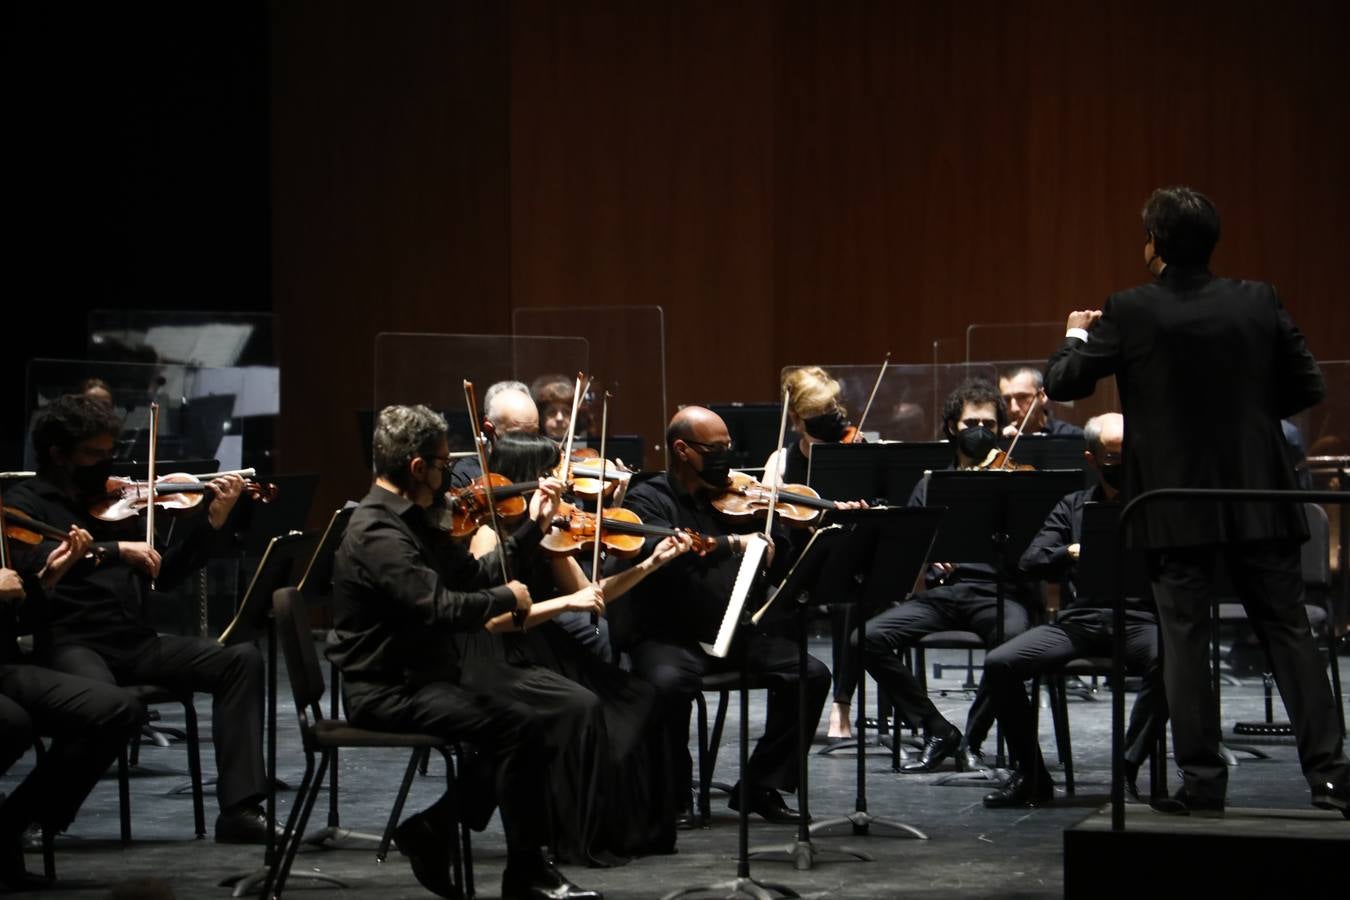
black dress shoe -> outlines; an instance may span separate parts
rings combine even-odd
[[[777,824],[797,824],[801,821],[799,812],[787,806],[779,792],[772,788],[759,788],[751,787],[749,811],[758,815],[767,821]],[[740,811],[740,787],[738,783],[732,790],[727,805],[734,811]]]
[[[268,839],[268,828],[266,815],[261,807],[250,806],[219,813],[214,826],[214,839],[216,843],[237,844],[266,844]],[[273,830],[274,837],[280,842],[284,830],[278,827]]]
[[[1330,783],[1326,783],[1313,791],[1311,801],[1313,806],[1323,809],[1340,811],[1345,818],[1350,819],[1350,785],[1343,784],[1338,786]]]
[[[986,795],[983,799],[984,806],[988,808],[1023,808],[1040,806],[1053,799],[1053,785],[1047,772],[1033,780],[1020,773],[1014,773],[1002,788]]]
[[[702,826],[699,815],[691,810],[682,810],[676,814],[675,823],[675,829],[679,831],[687,831],[696,829]]]
[[[953,729],[940,735],[930,735],[926,738],[924,747],[918,759],[901,765],[901,772],[908,773],[933,772],[941,762],[956,753],[960,745],[961,735],[959,731]]]
[[[1200,817],[1218,818],[1224,816],[1225,805],[1223,799],[1200,798],[1189,794],[1183,785],[1172,797],[1158,798],[1149,804],[1154,811],[1169,815],[1186,815]]]
[[[421,885],[433,894],[455,900],[461,900],[463,894],[454,884],[450,872],[449,843],[452,837],[437,829],[423,813],[417,813],[406,820],[395,829],[394,842],[399,851],[408,858],[414,874]]]
[[[509,864],[502,877],[502,900],[604,900],[600,892],[582,889],[571,882],[549,863],[540,866],[514,867]]]
[[[987,771],[989,767],[982,752],[979,748],[963,747],[956,755],[956,771],[961,772],[982,772]]]

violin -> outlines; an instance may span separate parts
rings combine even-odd
[[[608,553],[620,558],[631,558],[641,551],[646,537],[663,537],[683,534],[693,539],[695,552],[708,552],[715,548],[717,540],[687,529],[673,529],[646,524],[631,510],[620,507],[604,510],[600,520],[599,541]],[[562,556],[582,552],[594,552],[597,540],[597,514],[585,511],[571,504],[562,504],[549,532],[540,542],[540,548],[551,555]]]
[[[792,525],[810,525],[818,520],[822,512],[836,509],[835,502],[821,498],[817,492],[805,485],[781,485],[775,490],[764,485],[752,476],[741,472],[732,472],[722,493],[712,499],[712,506],[730,519],[743,519],[765,515],[772,506],[776,514]]]
[[[575,496],[595,503],[602,496],[607,500],[613,496],[617,485],[631,480],[631,472],[618,461],[602,459],[598,450],[590,447],[573,448],[568,459],[560,462],[554,474],[569,485],[571,491]]]
[[[180,511],[197,507],[210,487],[208,480],[225,475],[236,474],[249,479],[256,473],[252,468],[199,476],[186,473],[172,473],[155,478],[152,492],[149,481],[138,481],[121,477],[114,477],[107,480],[104,493],[95,497],[90,504],[89,513],[102,521],[115,522],[133,518],[150,507],[152,494],[154,506],[167,511]],[[276,485],[249,481],[244,492],[259,502],[267,503],[275,499],[277,491]]]
[[[1034,470],[1036,466],[1029,464],[1018,464],[1013,460],[1012,453],[1021,437],[1025,428],[1036,408],[1040,397],[1032,400],[1007,450],[999,450],[976,468],[994,471],[1023,471]]]
[[[452,537],[459,538],[470,536],[480,527],[490,522],[488,490],[484,483],[485,476],[479,476],[466,485],[446,492],[446,504],[434,524]],[[528,512],[528,502],[523,495],[538,488],[539,481],[513,483],[504,476],[496,473],[489,473],[491,496],[496,518],[504,520],[518,519]]]
[[[46,540],[65,542],[71,535],[59,528],[33,518],[17,508],[5,506],[0,517],[3,522],[3,534],[6,542],[12,540],[30,546],[36,546]],[[97,559],[104,559],[104,548],[100,546],[91,547],[89,554]],[[12,564],[4,567],[13,568]]]

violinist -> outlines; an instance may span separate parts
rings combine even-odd
[[[168,547],[146,544],[144,526],[133,519],[108,523],[90,516],[89,507],[104,496],[120,422],[110,409],[88,396],[66,395],[45,406],[35,418],[31,441],[38,460],[37,476],[6,494],[6,502],[34,519],[60,529],[80,526],[92,535],[97,556],[78,561],[48,596],[49,619],[38,641],[46,664],[61,671],[108,684],[169,684],[211,694],[220,812],[215,824],[215,840],[224,843],[263,843],[267,837],[266,820],[260,805],[267,791],[261,750],[263,661],[255,645],[243,644],[227,647],[207,638],[158,634],[142,618],[143,599],[151,577],[164,589],[183,581],[202,566],[245,485],[237,474],[210,481],[211,501],[198,507],[207,513],[186,520],[178,530],[183,536]],[[44,542],[33,551],[44,556],[53,545]]]
[[[1075,580],[1081,548],[1084,503],[1119,503],[1124,435],[1123,417],[1113,412],[1089,420],[1085,429],[1085,461],[1099,474],[1098,486],[1068,494],[1056,505],[1021,557],[1020,569],[1039,578],[1064,580],[1062,609],[1053,623],[1035,626],[990,651],[985,660],[984,680],[1016,768],[1007,784],[983,798],[986,808],[1039,806],[1053,797],[1053,787],[1041,755],[1035,730],[1035,716],[1024,687],[1025,681],[1080,656],[1110,656],[1113,652],[1110,597],[1084,596]],[[1167,717],[1158,644],[1157,617],[1150,600],[1127,597],[1126,664],[1143,678],[1125,736],[1124,761],[1127,793],[1138,801],[1137,773],[1156,743]]]
[[[501,895],[510,898],[599,898],[600,894],[575,887],[540,851],[549,838],[547,767],[553,750],[547,736],[579,732],[595,700],[573,683],[551,671],[518,668],[490,658],[476,661],[471,670],[461,666],[453,634],[480,631],[516,609],[528,616],[533,604],[529,586],[518,580],[502,583],[502,553],[513,569],[534,552],[558,505],[562,484],[546,478],[530,500],[528,518],[497,548],[476,560],[462,544],[433,529],[425,512],[444,491],[449,449],[446,419],[424,406],[389,406],[379,413],[373,438],[374,484],[353,514],[335,558],[333,591],[336,643],[326,652],[342,671],[347,714],[353,725],[371,729],[426,733],[471,743],[491,770],[490,778],[465,780],[472,785],[493,784],[508,848]],[[429,808],[404,819],[394,836],[422,886],[443,897],[456,896],[450,873],[449,847],[454,840],[453,796],[448,792]]]
[[[541,432],[555,441],[562,442],[567,436],[575,390],[573,381],[562,375],[546,375],[531,383],[530,392],[537,408]],[[583,440],[590,436],[591,418],[589,405],[584,401],[579,405],[574,435],[577,440]]]
[[[598,657],[586,644],[585,633],[595,634],[587,601],[604,611],[645,578],[691,548],[689,536],[665,537],[642,563],[605,578],[594,588],[574,555],[544,557],[540,552],[520,561],[516,572],[529,587],[533,602],[524,634],[510,630],[494,634],[478,631],[456,634],[465,684],[476,684],[478,663],[486,658],[528,671],[536,669],[566,677],[582,698],[583,717],[545,723],[548,743],[557,749],[547,771],[550,846],[558,859],[590,865],[614,864],[634,855],[673,852],[675,842],[674,813],[660,805],[666,793],[654,781],[655,761],[662,749],[654,715],[655,690],[646,681]],[[538,479],[555,468],[559,455],[557,444],[543,435],[502,435],[494,444],[489,468],[517,483]],[[495,544],[495,534],[484,526],[482,549]]]
[[[989,647],[994,646],[997,633],[997,577],[991,564],[934,562],[925,577],[926,589],[874,616],[865,627],[863,660],[867,671],[893,699],[902,718],[924,729],[925,743],[918,759],[902,765],[904,773],[932,772],[944,759],[955,755],[959,772],[985,769],[980,746],[993,722],[993,710],[982,687],[970,709],[964,740],[961,732],[941,715],[908,667],[901,662],[898,652],[928,634],[951,629],[977,632]],[[997,436],[1008,421],[1008,412],[994,386],[984,379],[970,379],[960,385],[945,399],[943,432],[952,445],[955,469],[985,469],[998,455]],[[1003,630],[1005,640],[1023,632],[1028,625],[1030,607],[1037,595],[1029,581],[1018,581],[1009,586],[1009,601],[1004,603]],[[926,504],[927,480],[919,480],[907,505],[920,507]]]
[[[731,442],[724,420],[704,407],[685,407],[674,416],[667,429],[668,470],[635,479],[624,501],[646,524],[689,529],[717,539],[715,548],[701,556],[686,553],[641,583],[631,606],[634,627],[628,641],[634,671],[656,686],[660,714],[665,731],[668,770],[660,781],[674,791],[676,808],[691,811],[689,790],[692,780],[688,730],[691,702],[704,674],[739,670],[743,655],[751,673],[776,673],[794,681],[799,675],[797,644],[786,638],[759,632],[722,659],[706,655],[699,645],[715,636],[732,590],[749,533],[758,528],[751,519],[732,525],[710,503],[729,483]],[[799,722],[796,685],[789,682],[770,687],[765,733],[753,750],[745,776],[750,780],[751,811],[772,822],[795,822],[798,814],[787,806],[779,792],[795,790],[798,776],[796,755],[798,727],[814,730],[829,689],[830,673],[818,660],[808,659],[809,722]],[[785,570],[789,542],[781,528],[774,536],[770,573]],[[653,552],[659,541],[649,537],[644,553]],[[692,824],[692,816],[681,815],[681,825]],[[731,803],[735,810],[739,791],[732,790]]]
[[[847,442],[855,436],[840,401],[840,384],[819,366],[794,368],[783,376],[781,387],[790,390],[789,417],[792,429],[801,436],[784,448],[777,450],[766,460],[762,482],[766,484],[807,484],[811,448],[814,444]],[[856,687],[859,669],[856,655],[848,645],[848,635],[853,633],[853,604],[835,607],[831,612],[833,663],[833,701],[828,727],[828,738],[845,739],[851,737],[851,699]]]
[[[483,394],[483,421],[479,424],[484,436],[490,444],[498,436],[506,434],[538,434],[540,430],[539,412],[527,386],[519,381],[510,380],[493,383]],[[450,472],[448,487],[459,488],[467,485],[482,474],[480,465],[476,455],[459,459]]]
[[[1022,436],[1043,435],[1078,437],[1083,436],[1083,428],[1052,417],[1043,385],[1043,374],[1039,368],[1029,365],[1019,365],[1006,370],[999,376],[999,391],[1010,413],[1010,423],[1003,428],[1003,437],[1014,437],[1034,402],[1035,408],[1022,431]]]
[[[0,568],[0,776],[31,748],[36,735],[50,737],[51,744],[22,782],[0,804],[0,885],[9,890],[39,889],[47,884],[26,874],[22,844],[24,833],[34,822],[55,834],[68,828],[86,797],[126,744],[138,734],[146,710],[134,694],[119,687],[44,668],[21,656],[15,639],[40,619],[49,593],[86,554],[93,539],[86,531],[75,526],[39,563],[38,569]]]

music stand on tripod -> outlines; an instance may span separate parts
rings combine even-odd
[[[830,558],[821,583],[836,586],[840,593],[832,598],[853,597],[865,612],[906,593],[924,567],[945,512],[942,508],[916,507],[885,507],[869,509],[832,511],[828,515],[831,522],[845,526],[850,532]],[[927,840],[927,835],[912,825],[869,813],[866,792],[866,677],[858,679],[856,792],[854,812],[816,822],[808,831],[819,837],[846,827],[855,836],[871,835],[873,827],[883,829],[878,835]],[[859,616],[854,634],[861,653],[866,616]]]
[[[220,636],[219,642],[225,646],[256,640],[262,632],[266,639],[266,687],[265,710],[267,788],[265,806],[268,837],[262,867],[222,879],[220,886],[234,886],[233,896],[240,897],[254,893],[263,883],[277,850],[275,828],[276,819],[277,759],[276,722],[277,688],[277,638],[272,617],[271,598],[276,589],[296,585],[313,558],[320,536],[317,532],[294,532],[272,538],[266,548],[234,618]],[[320,873],[306,872],[295,875],[343,887],[347,886],[341,880]]]
[[[1004,641],[1005,588],[1023,550],[1042,527],[1049,512],[1065,495],[1082,488],[1082,470],[1048,470],[1020,471],[951,469],[929,472],[925,506],[947,508],[947,515],[933,547],[933,559],[992,563],[995,572],[996,606],[995,647]],[[1001,733],[996,738],[996,755],[994,769],[944,775],[935,784],[980,784],[1000,780],[1000,770],[1007,770]]]

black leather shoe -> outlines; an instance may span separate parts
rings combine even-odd
[[[923,749],[918,759],[901,765],[901,772],[906,773],[933,772],[941,762],[956,753],[960,745],[961,733],[953,728],[951,731],[938,735],[929,735],[926,739]]]
[[[986,795],[983,799],[984,806],[988,808],[1017,808],[1038,807],[1053,799],[1054,794],[1053,785],[1047,773],[1043,773],[1033,786],[1033,781],[1020,773],[1014,773],[1002,788]]]
[[[676,814],[675,823],[675,829],[681,831],[687,831],[696,829],[701,827],[700,816],[691,810],[682,810]]]
[[[787,806],[779,792],[771,788],[758,788],[750,787],[750,812],[758,815],[767,821],[778,824],[798,824],[800,820],[799,812]],[[740,787],[738,783],[732,790],[727,805],[734,811],[740,811]]]
[[[1312,805],[1321,809],[1340,811],[1345,818],[1350,819],[1350,785],[1337,785],[1326,783],[1312,792]]]
[[[956,771],[961,772],[980,772],[987,771],[989,767],[981,750],[978,748],[962,747],[956,755]]]
[[[582,889],[571,882],[549,863],[545,863],[542,867],[512,868],[509,864],[502,877],[502,900],[604,900],[600,892]]]
[[[214,824],[214,839],[216,843],[237,844],[266,844],[268,837],[267,817],[261,807],[250,806],[219,814]],[[273,832],[276,839],[280,842],[284,830],[277,826]]]
[[[1224,799],[1204,799],[1190,795],[1183,786],[1172,796],[1154,800],[1149,804],[1154,811],[1169,815],[1185,815],[1214,818],[1223,817],[1225,808]]]
[[[408,858],[414,874],[421,885],[433,894],[454,900],[461,900],[463,894],[455,887],[450,873],[449,842],[452,838],[433,826],[424,814],[418,813],[405,820],[395,831],[394,842],[399,851]]]

